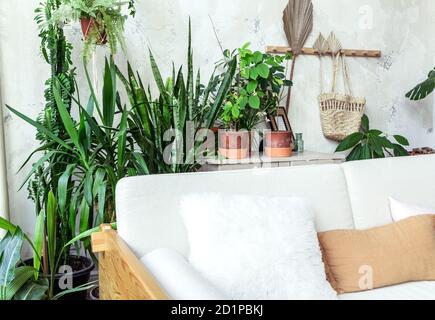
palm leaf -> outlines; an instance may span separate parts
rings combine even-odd
[[[313,28],[313,5],[311,0],[289,0],[289,1],[284,11],[283,17],[284,27],[285,33],[289,44],[294,54],[295,55],[299,55],[311,32]]]

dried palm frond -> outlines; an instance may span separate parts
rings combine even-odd
[[[334,56],[338,53],[343,49],[343,47],[340,41],[336,36],[334,32],[331,32],[329,36],[327,41],[328,51],[331,51],[331,54]]]
[[[317,52],[320,55],[325,53],[328,49],[328,44],[322,33],[320,33],[313,46],[313,47]]]
[[[283,14],[284,30],[289,44],[293,53],[293,58],[290,77],[291,82],[293,80],[296,60],[313,29],[313,5],[311,0],[289,0]],[[287,112],[289,111],[292,88],[290,85],[287,97],[286,108]]]
[[[313,27],[313,5],[311,0],[289,0],[288,4],[284,11],[283,20],[284,24],[284,28],[288,42],[293,52],[296,56],[300,54],[303,47],[308,38],[312,31]]]

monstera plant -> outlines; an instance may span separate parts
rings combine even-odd
[[[435,89],[435,67],[434,69],[430,71],[428,75],[428,79],[418,85],[405,96],[410,99],[415,101],[424,99],[432,93]]]

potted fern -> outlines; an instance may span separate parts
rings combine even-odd
[[[115,0],[65,0],[53,14],[50,22],[63,25],[72,22],[80,22],[84,38],[83,57],[87,61],[94,51],[97,45],[103,45],[108,44],[112,55],[116,54],[119,45],[124,50],[125,48],[124,27],[127,15],[123,13],[123,7],[128,5],[129,14],[133,16],[135,13],[134,0],[122,2]]]

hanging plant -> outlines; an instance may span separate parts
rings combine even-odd
[[[74,22],[80,22],[84,38],[83,57],[86,61],[91,57],[97,45],[108,45],[112,55],[116,54],[119,46],[124,50],[125,49],[124,26],[128,15],[123,13],[123,6],[128,6],[128,11],[131,16],[135,16],[134,0],[122,2],[115,0],[65,0],[53,14],[50,22],[62,25]]]

